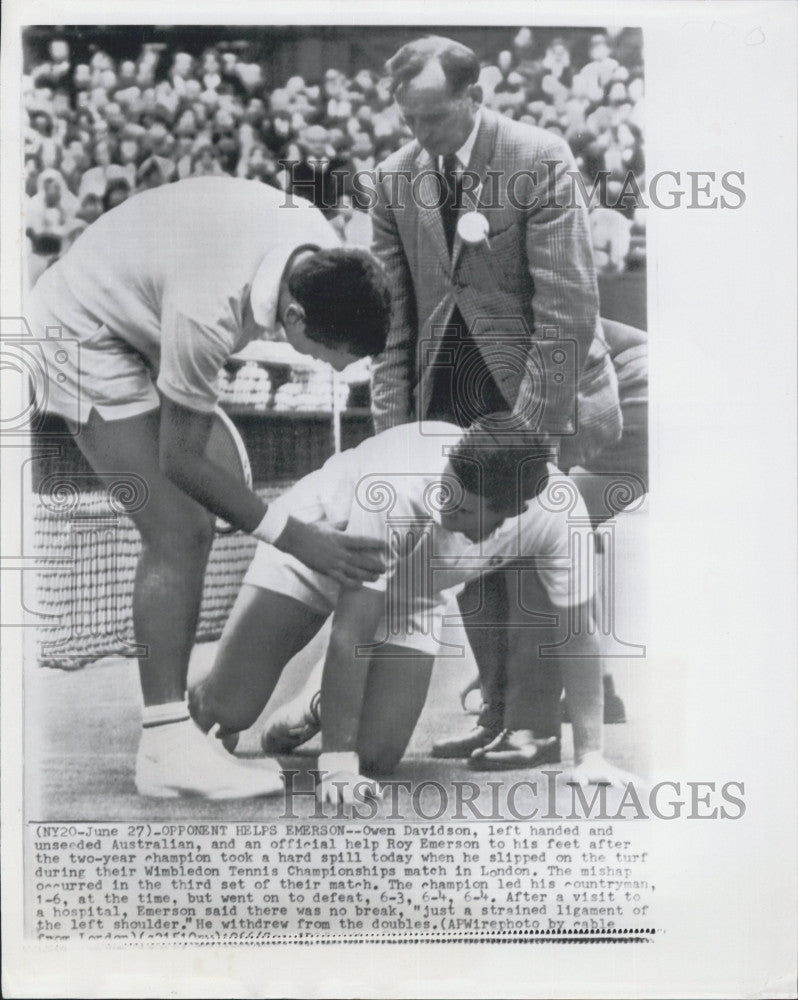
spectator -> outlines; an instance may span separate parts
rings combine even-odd
[[[574,76],[573,83],[574,94],[582,96],[593,103],[599,103],[603,98],[606,90],[619,66],[618,60],[612,58],[607,36],[603,34],[597,34],[591,38],[589,51],[590,61]]]
[[[264,144],[258,143],[252,146],[245,161],[242,158],[243,171],[239,171],[241,175],[249,179],[256,179],[275,187],[279,187],[277,179],[277,164]]]
[[[28,200],[26,207],[25,232],[27,239],[26,265],[28,286],[32,287],[42,272],[58,258],[64,246],[65,238],[75,223],[78,209],[78,202],[68,189],[61,174],[52,167],[38,174],[36,194]]]
[[[54,245],[54,241],[59,241],[66,227],[75,217],[78,211],[78,202],[68,189],[62,176],[58,170],[51,168],[43,171],[38,177],[37,192],[28,202],[26,214],[26,233],[34,243],[44,237],[53,237],[47,243],[48,247]]]
[[[506,80],[512,66],[512,54],[507,49],[499,53],[496,65],[484,65],[481,69],[478,81],[483,93],[483,100],[486,106],[495,107],[493,97],[497,86]]]
[[[369,134],[363,131],[359,131],[353,138],[350,150],[350,173],[354,173],[360,171],[373,171],[376,165],[376,161],[374,153],[374,144],[372,139]]]
[[[514,117],[522,109],[526,109],[528,103],[524,86],[524,80],[520,73],[512,71],[499,82],[495,88],[492,105],[494,109]]]
[[[118,174],[114,179],[121,179],[126,181],[131,189],[135,185],[136,167],[139,161],[141,155],[139,145],[137,140],[132,138],[126,138],[120,144],[118,150],[119,165],[121,169]]]
[[[88,191],[81,200],[80,207],[77,213],[77,218],[81,220],[87,225],[91,224],[103,214],[104,207],[102,198],[95,191]]]
[[[153,155],[142,163],[137,172],[137,189],[145,190],[160,186],[170,180],[175,172],[174,163],[167,159]]]
[[[216,149],[210,142],[206,142],[196,148],[192,156],[191,176],[222,176],[224,172],[219,161],[219,157]]]
[[[125,178],[119,177],[109,181],[103,199],[103,211],[107,211],[119,205],[129,197],[131,190],[131,186]]]
[[[113,173],[112,167],[110,146],[106,140],[101,140],[95,143],[92,156],[95,165],[86,171],[81,179],[77,197],[81,199],[89,192],[93,192],[102,197],[107,186],[109,170]]]
[[[343,192],[343,173],[348,165],[343,158],[335,156],[330,144],[328,131],[320,125],[313,125],[304,130],[300,139],[302,157],[298,162],[292,163],[286,172],[286,189],[298,196],[310,201],[325,214],[328,219],[333,219],[338,213]]]
[[[262,88],[263,70],[234,43],[208,47],[199,56],[147,42],[137,54],[117,61],[97,46],[85,62],[75,62],[67,40],[54,36],[43,59],[26,67],[23,90],[27,121],[25,132],[25,193],[33,200],[43,171],[58,169],[66,193],[83,198],[90,190],[103,199],[112,180],[125,179],[129,193],[199,172],[236,174],[276,185],[281,161],[309,164],[311,159],[330,160],[328,168],[309,170],[302,193],[331,206],[324,210],[339,221],[354,171],[371,170],[410,136],[394,105],[388,80],[366,65],[351,75],[330,67],[317,82],[295,74],[270,91]],[[631,32],[598,32],[589,38],[587,58],[582,60],[568,46],[571,36],[556,38],[521,27],[508,48],[483,61],[481,74],[486,104],[518,120],[565,136],[590,184],[605,170],[611,173],[610,190],[618,193],[628,172],[640,178],[644,165],[642,140],[644,93],[638,36]],[[642,227],[636,223],[628,264],[639,268],[646,261]],[[327,131],[322,153],[314,153],[307,142]],[[329,175],[339,167],[348,169],[346,183],[336,185]],[[628,204],[622,214],[630,220],[636,207]],[[606,227],[593,230],[598,239]]]
[[[25,193],[28,198],[32,198],[37,192],[38,188],[38,177],[42,168],[41,160],[34,154],[27,153],[25,157],[24,168],[24,187]]]
[[[175,149],[175,171],[178,179],[183,179],[191,175],[192,167],[192,163],[195,141],[191,136],[182,135],[177,138]]]
[[[63,149],[54,134],[54,126],[53,115],[42,109],[30,112],[30,127],[27,132],[25,139],[26,152],[31,152],[38,156],[44,168],[53,168],[59,165]]]
[[[570,53],[566,44],[562,38],[555,38],[548,47],[542,63],[543,67],[548,71],[548,75],[565,87],[570,86],[573,76],[570,60]]]
[[[241,150],[240,145],[235,135],[227,134],[220,137],[215,144],[216,155],[220,166],[223,173],[230,175],[235,175],[241,156]]]
[[[591,206],[590,220],[595,267],[599,274],[617,274],[624,270],[631,245],[631,222],[618,211],[597,204]]]
[[[265,119],[261,129],[261,134],[264,142],[274,156],[279,159],[283,158],[292,135],[290,117],[286,113],[278,111]]]

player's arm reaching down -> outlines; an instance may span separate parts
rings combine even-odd
[[[342,591],[333,619],[331,634],[325,661],[321,687],[322,719],[322,751],[318,765],[321,776],[318,793],[322,801],[350,806],[369,797],[379,797],[379,784],[362,777],[357,749],[360,723],[370,664],[370,653],[364,652],[358,655],[357,647],[372,643],[383,612],[386,597],[384,591],[364,587],[357,590]]]
[[[378,540],[344,533],[323,524],[309,524],[274,510],[270,518],[268,506],[252,491],[206,457],[205,452],[213,418],[212,413],[190,409],[162,395],[159,456],[163,473],[182,490],[215,514],[224,518],[233,525],[291,554],[308,566],[331,577],[344,586],[354,586],[377,578],[383,568],[382,553],[385,544]]]
[[[573,728],[574,750],[574,765],[569,776],[569,781],[580,784],[608,784],[622,786],[635,777],[612,764],[603,756],[603,704],[602,661],[594,624],[589,621],[592,611],[589,601],[573,613],[573,620],[586,622],[584,630],[569,636],[569,656],[563,658],[561,665],[563,684]]]

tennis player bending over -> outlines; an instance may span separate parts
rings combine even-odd
[[[229,178],[201,178],[172,183],[133,197],[97,220],[35,285],[27,316],[45,351],[54,354],[63,342],[46,338],[48,326],[79,342],[79,370],[62,382],[50,376],[44,407],[68,419],[77,444],[97,473],[138,476],[147,484],[146,504],[130,512],[144,543],[135,578],[133,615],[136,641],[148,649],[140,659],[144,726],[136,766],[136,786],[140,794],[168,798],[186,794],[216,799],[270,794],[283,788],[276,765],[258,766],[233,759],[191,721],[186,703],[187,666],[194,640],[215,514],[344,586],[375,579],[383,568],[382,541],[343,534],[326,524],[298,521],[286,507],[276,510],[204,456],[217,396],[217,376],[229,357],[247,343],[281,326],[289,342],[300,352],[328,362],[337,370],[384,347],[391,304],[380,266],[365,252],[340,248],[337,235],[319,211],[304,202],[287,206],[282,193],[260,183]]]
[[[313,638],[331,613],[332,629],[321,678],[320,712],[308,709],[319,682],[314,676],[293,708],[300,743],[322,728],[320,796],[327,801],[351,804],[356,793],[378,795],[377,783],[360,776],[391,772],[403,755],[423,707],[440,638],[447,591],[498,566],[517,565],[522,606],[529,615],[522,627],[546,625],[540,642],[556,645],[568,640],[568,654],[525,663],[519,699],[522,703],[515,739],[529,748],[529,766],[560,761],[559,740],[537,731],[540,699],[550,693],[557,704],[564,686],[573,724],[575,755],[574,781],[619,782],[630,777],[602,758],[603,697],[601,659],[592,618],[592,582],[587,571],[587,553],[573,566],[573,532],[582,530],[584,547],[593,544],[586,511],[572,485],[565,487],[575,499],[575,511],[563,510],[558,482],[570,482],[546,460],[547,450],[530,451],[528,438],[512,444],[485,419],[466,431],[445,422],[399,425],[329,459],[321,469],[303,478],[273,504],[311,523],[346,524],[348,532],[385,540],[390,554],[384,574],[350,590],[265,542],[259,545],[224,632],[213,669],[193,684],[189,698],[193,715],[205,730],[218,724],[227,735],[251,727],[265,707],[287,662]],[[278,723],[264,731],[264,749],[274,752],[291,750],[292,726],[282,712]],[[284,747],[273,743],[278,730],[290,738]]]

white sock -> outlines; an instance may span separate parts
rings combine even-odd
[[[172,724],[183,723],[189,720],[190,716],[186,700],[143,707],[142,725],[145,732],[155,730]]]

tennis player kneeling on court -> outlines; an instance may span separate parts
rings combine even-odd
[[[544,496],[557,496],[553,477],[566,478],[547,462],[545,449],[530,450],[530,440],[510,442],[488,418],[466,431],[445,422],[399,425],[329,459],[321,469],[305,477],[274,503],[308,522],[346,525],[346,531],[386,541],[390,556],[384,574],[356,589],[346,588],[266,543],[259,545],[222,637],[214,667],[190,692],[190,709],[202,728],[232,733],[251,727],[267,704],[285,664],[309,642],[332,613],[332,633],[320,676],[311,677],[302,695],[263,736],[266,751],[287,751],[322,728],[320,796],[327,801],[352,803],[354,794],[379,794],[378,784],[368,776],[391,772],[404,753],[424,705],[435,655],[438,651],[448,591],[489,569],[523,560],[519,576],[532,578],[559,620],[555,641],[569,639],[569,655],[556,660],[573,720],[577,781],[614,781],[623,775],[602,756],[602,701],[601,664],[595,629],[588,628],[592,606],[591,581],[572,565],[572,533],[581,523],[586,545],[593,541],[581,498],[572,514]],[[531,715],[522,737],[535,743],[536,664],[531,662],[523,693]],[[568,634],[574,619],[584,623],[578,634]]]
[[[48,411],[66,417],[79,447],[98,474],[131,475],[147,483],[146,503],[130,512],[144,543],[136,574],[133,612],[136,641],[148,650],[140,659],[144,730],[135,767],[138,792],[166,798],[185,794],[216,798],[237,798],[274,793],[282,788],[278,768],[252,765],[229,757],[190,720],[185,698],[188,662],[194,639],[215,515],[260,538],[340,583],[355,584],[375,578],[383,569],[382,542],[346,535],[325,524],[300,522],[286,507],[276,510],[205,455],[217,400],[217,376],[230,356],[250,341],[281,327],[294,348],[341,369],[357,358],[383,350],[390,310],[388,289],[378,263],[366,252],[341,248],[335,232],[319,211],[258,182],[226,178],[193,178],[133,196],[89,226],[63,258],[43,274],[33,291],[27,316],[54,373],[40,402]],[[72,377],[65,377],[55,357],[67,337],[78,342],[80,360]]]

